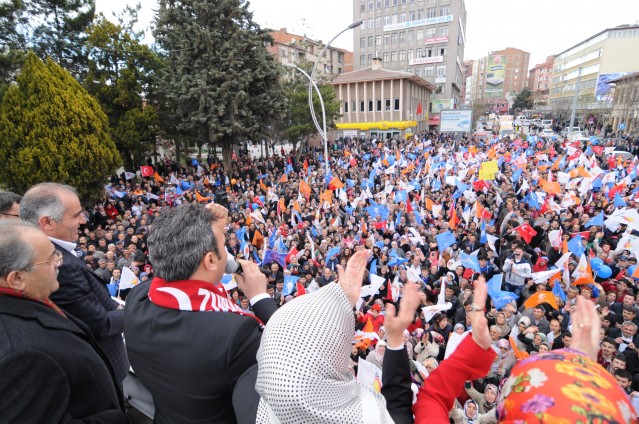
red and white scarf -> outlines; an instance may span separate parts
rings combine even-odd
[[[250,317],[255,319],[262,329],[264,325],[259,318],[252,314],[244,311],[234,302],[227,298],[223,289],[205,281],[197,280],[184,280],[168,282],[156,276],[151,283],[149,291],[149,300],[154,304],[166,308],[187,311],[201,311],[228,312]]]
[[[44,300],[37,299],[27,294],[23,291],[16,290],[8,287],[0,287],[0,295],[10,296],[11,297],[20,298],[39,303],[44,305],[52,309],[59,314],[65,318],[67,318],[63,311],[49,299],[47,298]]]

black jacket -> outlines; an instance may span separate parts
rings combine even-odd
[[[231,401],[232,392],[239,377],[256,362],[256,354],[260,345],[261,333],[256,319],[232,313],[220,312],[183,311],[161,307],[151,303],[148,297],[150,281],[135,286],[128,295],[125,311],[125,331],[127,351],[135,374],[153,395],[155,406],[155,423],[215,423],[236,423]],[[265,323],[278,308],[271,298],[258,301],[253,307],[255,314]]]
[[[105,355],[82,322],[70,316],[65,318],[49,307],[34,301],[6,296],[0,296],[0,423],[127,423],[124,406],[113,369]]]

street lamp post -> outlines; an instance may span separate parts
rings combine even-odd
[[[325,111],[323,100],[321,94],[314,81],[316,71],[320,60],[333,41],[346,31],[353,29],[363,24],[364,20],[360,19],[355,21],[332,38],[323,48],[317,56],[310,75],[307,75],[309,79],[308,93],[309,103],[309,107],[313,121],[320,134],[322,135],[324,143],[325,169],[325,178],[330,172],[328,159],[328,146],[327,148],[328,141],[327,137]],[[322,107],[323,117],[323,124],[321,130],[314,111],[313,98],[313,88],[317,93]],[[296,67],[299,70],[307,74],[300,69]]]

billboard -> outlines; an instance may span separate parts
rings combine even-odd
[[[436,100],[432,100],[432,109],[431,109],[433,113],[438,113],[443,110],[446,109],[453,109],[454,107],[454,99],[434,99]]]
[[[423,57],[411,59],[409,61],[409,65],[431,64],[434,63],[441,63],[445,60],[443,56],[433,56],[431,57]]]
[[[440,132],[471,132],[472,122],[472,109],[455,109],[453,110],[442,110],[440,116]]]
[[[489,56],[487,74],[486,72],[485,89],[486,97],[491,98],[503,98],[503,94],[505,74],[506,64],[506,56],[498,55],[493,56]]]
[[[609,82],[613,80],[624,76],[630,74],[630,72],[621,72],[619,73],[599,74],[597,81],[595,95],[596,101],[612,102],[614,93],[614,88]]]
[[[453,21],[454,15],[446,15],[442,16],[424,19],[399,23],[384,25],[383,30],[385,31],[383,32],[405,29],[424,26],[428,25],[432,25],[442,23],[448,23]]]

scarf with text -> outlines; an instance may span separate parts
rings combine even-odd
[[[149,299],[153,304],[170,309],[175,309],[185,311],[205,311],[228,312],[250,317],[256,319],[261,329],[265,325],[253,314],[245,312],[234,302],[228,299],[224,289],[204,281],[198,280],[183,280],[168,282],[156,276],[151,283],[149,291]]]
[[[0,295],[4,295],[12,297],[25,299],[31,301],[42,304],[52,309],[64,317],[67,318],[63,311],[48,298],[44,300],[37,299],[27,294],[23,291],[17,290],[7,287],[0,287]]]

